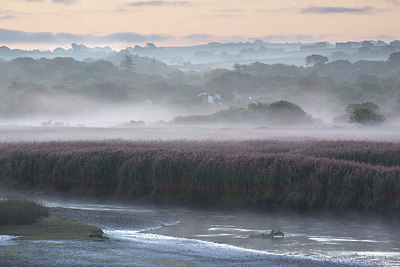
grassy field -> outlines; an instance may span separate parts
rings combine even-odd
[[[69,239],[80,240],[104,240],[101,229],[81,222],[68,220],[60,218],[54,218],[42,217],[38,223],[26,225],[0,225],[0,234],[19,236],[18,239],[25,240],[65,240]]]
[[[139,199],[156,202],[203,206],[227,205],[271,209],[318,210],[324,209],[370,211],[388,214],[400,214],[400,143],[355,141],[156,141],[140,142],[118,141],[15,143],[0,143],[0,183],[7,186],[28,187],[59,191],[73,195],[80,195],[101,197],[110,196],[126,200]]]

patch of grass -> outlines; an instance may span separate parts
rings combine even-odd
[[[97,241],[108,239],[101,234],[103,233],[101,229],[82,222],[74,221],[58,218],[54,218],[42,217],[38,223],[27,225],[0,225],[0,234],[12,235],[19,236],[18,239],[25,240],[66,240],[70,239],[77,240],[99,240]]]
[[[32,224],[38,222],[41,217],[49,217],[48,208],[44,206],[40,203],[30,200],[20,198],[16,197],[9,196],[5,199],[0,201],[0,225],[15,225]]]

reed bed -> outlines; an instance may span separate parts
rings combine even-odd
[[[220,205],[236,205],[269,209],[286,208],[300,210],[311,210],[328,209],[374,211],[387,214],[400,214],[400,144],[387,142],[341,141],[276,141],[261,140],[255,141],[103,141],[20,143],[0,143],[0,183],[9,186],[34,186],[38,188],[55,190],[77,195],[112,196],[123,199],[143,199],[160,202],[207,206]]]

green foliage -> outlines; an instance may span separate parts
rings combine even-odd
[[[310,114],[309,116],[299,105],[286,101],[282,100],[280,101],[274,102],[268,105],[268,109],[267,109],[269,117],[277,123],[292,124],[297,124],[308,123],[312,121]]]
[[[200,115],[181,117],[174,118],[173,123],[190,123],[194,124],[201,123],[234,123],[260,124],[275,125],[289,125],[308,124],[313,122],[311,116],[304,112],[301,107],[293,103],[282,100],[267,104],[269,103],[252,103],[248,104],[247,108],[233,107],[228,109],[222,110],[210,115]]]
[[[92,61],[94,60],[79,61],[69,58],[40,59],[20,58],[10,61],[0,62],[0,119],[29,115],[66,114],[57,103],[58,98],[65,96],[73,98],[82,97],[109,102],[127,101],[136,104],[150,99],[153,103],[179,105],[193,110],[193,104],[200,108],[205,108],[205,104],[196,97],[201,93],[220,94],[222,107],[248,104],[248,100],[239,100],[235,97],[239,94],[252,94],[258,99],[264,101],[268,99],[286,99],[300,103],[313,103],[317,106],[326,106],[332,110],[342,109],[350,102],[372,101],[388,107],[393,106],[398,97],[400,86],[400,70],[396,52],[386,61],[373,61],[361,60],[354,63],[344,60],[340,60],[328,63],[317,55],[308,56],[309,65],[316,64],[314,68],[307,68],[283,64],[267,64],[258,62],[236,65],[233,70],[218,69],[207,72],[190,72],[174,71],[164,64],[153,59],[136,56],[125,50],[109,56],[104,60]],[[49,106],[42,106],[43,99],[48,99]]]
[[[135,72],[135,64],[130,56],[126,55],[125,54],[125,58],[121,61],[120,68],[124,70],[127,74],[131,74]]]
[[[48,209],[41,204],[34,201],[24,199],[16,197],[8,197],[4,200],[0,200],[0,225],[10,225],[31,224],[36,223],[40,217],[48,217]]]
[[[380,109],[379,106],[372,102],[364,102],[360,103],[355,103],[349,104],[347,108],[346,107],[346,112],[349,116],[349,122],[352,123],[360,123],[366,125],[371,125],[378,124],[384,121],[385,120],[384,116],[380,113]]]
[[[397,52],[390,54],[389,59],[388,59],[390,63],[396,64],[400,64],[400,52]]]
[[[42,217],[38,223],[27,225],[1,225],[0,230],[0,234],[19,236],[18,239],[21,240],[65,240],[69,239],[78,240],[85,240],[100,241],[108,239],[102,235],[102,230],[94,226],[88,225],[85,223],[73,220],[68,220],[61,218]]]
[[[308,56],[305,58],[305,62],[307,66],[317,66],[322,65],[328,62],[330,60],[326,57],[321,55],[315,54],[311,54],[313,55]]]

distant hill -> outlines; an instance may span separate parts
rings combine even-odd
[[[126,54],[133,58],[133,60],[136,67],[136,72],[145,74],[166,76],[174,70],[166,65],[166,64],[159,61],[154,58],[150,58],[145,56],[132,55],[128,50],[122,50],[118,52],[113,50],[109,47],[100,47],[90,48],[83,45],[72,44],[70,49],[57,48],[52,51],[29,50],[11,49],[6,46],[0,46],[0,61],[5,60],[11,60],[19,58],[26,58],[39,59],[44,58],[51,59],[65,57],[77,60],[91,63],[100,60],[104,60],[112,62],[117,68]]]

